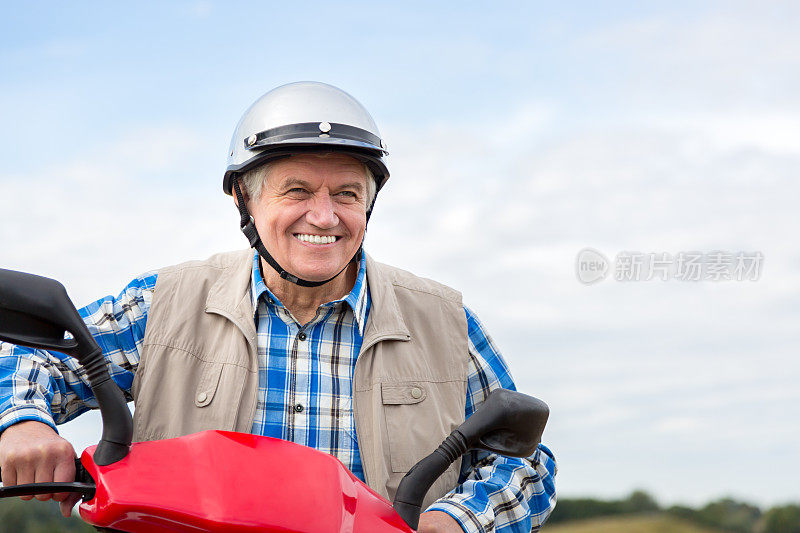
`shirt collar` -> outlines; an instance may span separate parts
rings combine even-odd
[[[359,268],[356,281],[352,289],[344,298],[323,304],[326,306],[332,306],[340,302],[347,303],[352,309],[360,334],[363,335],[366,320],[369,309],[369,296],[368,285],[366,281],[366,264],[365,255],[362,251],[359,263]],[[251,285],[251,293],[254,315],[257,313],[259,299],[263,297],[267,302],[267,307],[271,306],[284,307],[277,297],[270,291],[264,282],[261,274],[259,257],[258,253],[254,251]]]

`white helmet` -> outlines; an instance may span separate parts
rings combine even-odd
[[[223,183],[224,193],[231,195],[233,177],[272,159],[310,151],[343,152],[365,162],[373,173],[379,191],[390,175],[382,157],[388,154],[375,122],[365,108],[354,98],[340,89],[324,83],[307,81],[287,84],[274,89],[265,94],[247,109],[236,127],[231,141]]]

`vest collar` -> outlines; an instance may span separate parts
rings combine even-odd
[[[334,304],[341,303],[348,305],[351,309],[358,327],[359,334],[363,336],[365,328],[365,322],[369,305],[369,299],[366,278],[366,264],[364,256],[358,261],[358,272],[355,284],[349,293],[342,298],[322,305],[329,307]],[[261,295],[265,294],[273,301],[269,304],[284,307],[282,303],[271,291],[266,285],[262,278],[260,269],[261,265],[259,255],[255,251],[253,258],[251,284],[251,295],[254,319],[257,311]]]
[[[253,311],[250,287],[252,272],[252,253],[249,249],[237,255],[233,260],[223,266],[223,271],[208,292],[205,311],[209,313],[215,313],[226,317],[240,329],[254,349],[256,341],[256,329],[253,319]]]
[[[382,264],[373,260],[370,255],[366,254],[366,273],[371,301],[369,313],[364,333],[361,352],[363,352],[378,341],[392,339],[407,341],[411,339],[410,331],[406,325],[396,296],[392,280],[387,271]]]
[[[253,318],[253,308],[251,292],[251,286],[253,258],[252,251],[248,249],[238,254],[229,262],[222,266],[224,270],[209,290],[205,311],[226,317],[238,327],[255,349],[256,329]],[[397,299],[391,277],[382,264],[375,261],[366,253],[366,274],[371,302],[362,342],[362,352],[381,340],[393,339],[407,341],[411,336],[403,318]]]

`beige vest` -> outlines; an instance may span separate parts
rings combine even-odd
[[[440,284],[376,262],[367,255],[367,278],[372,302],[353,376],[353,402],[357,438],[367,483],[384,497],[392,499],[400,479],[416,462],[434,450],[453,429],[464,420],[468,351],[466,318],[459,293]],[[132,389],[135,402],[134,441],[165,439],[211,429],[250,432],[257,403],[258,363],[250,284],[252,273],[252,250],[218,254],[205,261],[185,263],[159,271],[139,362]],[[425,506],[457,485],[459,465],[457,461],[432,487],[426,499]]]

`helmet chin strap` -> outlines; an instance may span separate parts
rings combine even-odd
[[[233,178],[233,188],[237,197],[238,207],[241,216],[240,227],[250,244],[269,265],[284,279],[299,286],[306,287],[317,287],[326,284],[338,277],[352,262],[360,260],[363,247],[363,242],[359,247],[352,259],[334,276],[324,281],[315,281],[305,280],[293,275],[281,267],[278,263],[266,249],[259,235],[255,225],[254,220],[247,209],[239,184],[239,176]],[[366,213],[368,221],[372,206],[370,206],[370,210]]]

